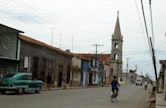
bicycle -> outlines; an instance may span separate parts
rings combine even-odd
[[[111,98],[111,102],[118,101],[118,95],[117,90],[114,90],[114,92],[112,92],[110,96]]]

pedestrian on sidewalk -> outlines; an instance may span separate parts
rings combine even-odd
[[[49,72],[46,78],[46,87],[49,91],[51,87],[51,85],[52,77],[50,72]]]
[[[150,94],[150,98],[149,96],[150,100],[150,108],[155,108],[156,96],[156,86],[154,86],[153,85],[152,90]]]
[[[66,77],[67,79],[66,75],[63,75],[62,84],[62,89],[66,89]]]

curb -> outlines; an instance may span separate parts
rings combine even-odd
[[[81,89],[94,88],[98,88],[107,87],[111,87],[108,85],[104,86],[93,86],[79,87],[66,87],[66,89],[64,89],[60,87],[51,88],[50,90],[46,89],[41,89],[41,91],[50,91],[57,90],[61,90],[74,89]]]

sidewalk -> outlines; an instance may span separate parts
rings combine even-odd
[[[157,93],[156,96],[156,106],[155,104],[156,108],[166,108],[166,100],[165,102],[163,93]]]
[[[72,89],[81,89],[92,88],[96,88],[105,87],[109,87],[111,85],[107,85],[103,86],[85,86],[71,87],[69,86],[64,89],[61,87],[53,87],[49,90],[59,90]],[[41,91],[50,91],[46,88],[42,88]]]

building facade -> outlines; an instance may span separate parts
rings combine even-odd
[[[73,55],[72,62],[71,75],[71,86],[80,86],[81,80],[81,58],[75,55]]]
[[[59,87],[62,86],[62,80],[65,75],[66,77],[66,82],[68,83],[70,82],[70,78],[71,62],[72,56],[69,52],[63,51],[59,49],[48,45],[44,43],[31,38],[26,36],[20,35],[19,38],[21,43],[20,52],[20,60],[19,71],[24,72],[31,72],[34,79],[39,79],[45,81],[48,74],[49,72],[52,76],[52,82],[54,85]]]
[[[19,54],[20,42],[19,44],[18,37],[19,33],[23,33],[23,32],[12,28],[4,25],[0,24],[0,77],[2,77],[7,74],[10,73],[17,72],[18,70],[19,58],[20,55]]]
[[[87,86],[89,83],[89,60],[85,58],[81,57],[82,58],[81,63],[81,86]]]

